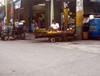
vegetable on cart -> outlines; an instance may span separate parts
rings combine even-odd
[[[76,30],[70,29],[69,30],[67,29],[66,31],[52,30],[41,29],[37,28],[34,32],[35,36],[35,38],[50,38],[48,39],[52,42],[60,41],[64,41],[74,38],[74,34],[75,36],[74,31]]]

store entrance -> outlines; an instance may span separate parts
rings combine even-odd
[[[44,20],[45,18],[45,4],[40,4],[36,5],[33,5],[32,10],[33,8],[33,18],[34,18],[38,19],[40,15],[41,15]]]
[[[40,24],[39,19],[41,15],[41,18],[45,21],[46,16],[45,15],[45,3],[41,3],[40,5],[39,3],[37,4],[32,5],[32,12],[31,10],[32,13],[30,17],[30,31],[35,31],[31,29],[33,28],[34,30],[35,28],[36,27],[32,26],[32,23],[34,23],[34,20],[37,24],[37,26],[35,26],[40,28],[41,27]]]

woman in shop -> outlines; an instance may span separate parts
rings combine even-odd
[[[29,18],[29,32],[32,32],[33,30],[33,18]]]
[[[37,20],[33,20],[33,25],[34,29],[38,27],[38,25],[36,21]]]
[[[32,25],[31,24],[32,29],[31,29],[33,33],[35,29],[35,28],[39,27],[38,26],[37,22],[35,21],[37,20],[33,20]]]

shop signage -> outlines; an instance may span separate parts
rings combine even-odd
[[[45,1],[49,1],[51,0],[47,0]]]
[[[15,9],[21,8],[21,0],[17,0],[15,3]]]
[[[16,2],[20,0],[18,0],[13,0],[13,2]]]

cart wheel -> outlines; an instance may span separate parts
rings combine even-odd
[[[14,40],[15,39],[18,39],[18,35],[14,34],[16,35],[13,35]]]
[[[13,33],[12,35],[14,39],[18,39],[18,34],[14,32]]]
[[[1,40],[5,40],[4,36],[1,36]]]
[[[25,40],[25,33],[23,32],[20,36],[22,40]]]
[[[57,40],[55,38],[51,38],[50,40],[51,42],[55,42]]]
[[[6,41],[7,40],[10,38],[7,36],[2,36],[1,39],[2,40]]]
[[[1,31],[1,40],[4,40],[4,31]]]
[[[1,36],[1,40],[4,40],[5,41],[9,39],[9,35],[8,35],[3,31],[2,30]]]

